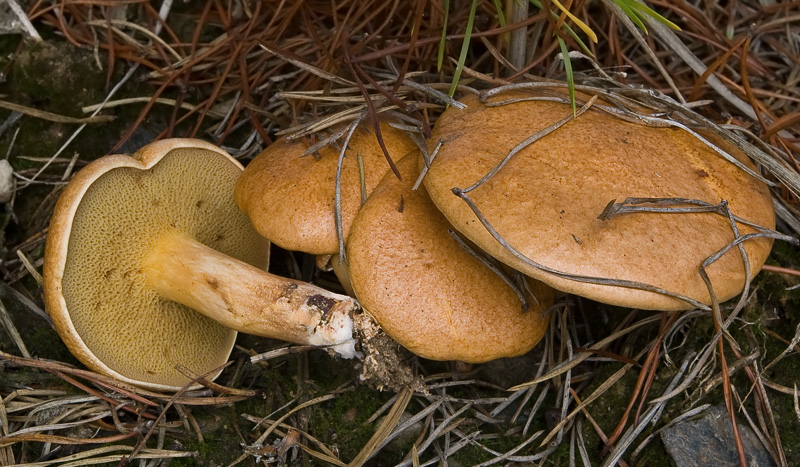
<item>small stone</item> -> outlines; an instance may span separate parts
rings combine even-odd
[[[715,406],[708,410],[702,418],[691,420],[686,420],[666,429],[661,433],[661,437],[668,453],[672,458],[675,464],[682,467],[720,466],[739,466],[735,441],[730,418],[725,407]],[[749,467],[771,467],[776,465],[768,452],[754,433],[749,427],[739,423],[739,430]]]
[[[7,203],[12,199],[15,188],[15,181],[13,177],[13,168],[7,160],[3,159],[0,162],[0,203]]]
[[[18,34],[23,32],[24,28],[21,22],[11,8],[5,1],[0,4],[0,34],[4,35],[11,34]]]

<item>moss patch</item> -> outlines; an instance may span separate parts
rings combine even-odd
[[[23,94],[35,105],[53,112],[76,116],[81,116],[81,107],[87,105],[96,103],[103,98],[105,73],[90,51],[79,49],[66,42],[54,42],[42,41],[29,43],[20,51],[14,62],[13,77],[16,90]]]

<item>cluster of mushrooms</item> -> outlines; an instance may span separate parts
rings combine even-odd
[[[229,357],[237,331],[331,349],[347,358],[360,354],[354,315],[361,307],[398,343],[424,358],[476,362],[524,354],[542,338],[550,318],[545,313],[559,290],[615,305],[658,310],[687,309],[729,299],[742,291],[766,260],[773,240],[757,233],[775,227],[771,193],[744,153],[710,137],[702,138],[684,129],[642,125],[614,115],[612,106],[600,100],[576,117],[565,95],[528,89],[469,95],[440,115],[428,144],[436,157],[431,158],[402,130],[387,119],[379,121],[382,140],[397,166],[390,170],[373,128],[364,124],[352,134],[340,165],[340,149],[328,146],[309,154],[303,140],[274,142],[245,168],[215,145],[192,139],[158,140],[131,156],[107,156],[90,163],[73,178],[59,200],[49,228],[44,269],[46,306],[63,340],[74,355],[95,371],[150,389],[169,391],[185,386],[194,374],[213,380]],[[270,241],[286,249],[317,255],[320,264],[330,263],[351,297],[267,273]],[[345,258],[339,256],[339,238],[346,240]],[[613,201],[635,197],[630,206]]]

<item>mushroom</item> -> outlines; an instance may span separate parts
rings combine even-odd
[[[438,119],[431,140],[444,142],[423,181],[434,202],[456,229],[490,254],[514,268],[556,288],[610,304],[647,309],[671,310],[692,308],[691,300],[710,305],[711,295],[699,272],[702,262],[735,239],[730,218],[711,212],[675,213],[644,212],[598,218],[610,202],[630,197],[698,200],[715,205],[726,199],[731,213],[766,228],[775,228],[774,211],[768,187],[745,170],[754,166],[739,149],[723,147],[739,164],[733,164],[690,132],[677,128],[659,128],[632,123],[593,108],[517,152],[499,171],[472,190],[466,190],[491,171],[521,142],[573,113],[567,101],[544,100],[539,92],[520,90],[495,93],[485,102],[473,94],[462,98],[467,110],[450,108]],[[733,248],[706,269],[718,300],[724,301],[741,292],[746,281],[744,262],[737,248]],[[756,238],[744,242],[752,278],[769,255],[772,239]],[[632,287],[633,282],[647,284],[690,299]],[[757,231],[741,222],[735,222],[741,235]],[[584,279],[600,278],[632,282],[601,284]],[[494,236],[476,215],[477,211],[496,232]],[[511,249],[535,263],[521,259]]]
[[[419,172],[417,168],[419,151],[407,155],[396,163],[403,181],[390,172],[386,174],[355,218],[347,244],[350,277],[354,291],[365,311],[371,315],[389,336],[415,354],[434,360],[455,360],[473,363],[520,355],[530,350],[544,335],[549,320],[542,312],[555,301],[553,290],[535,280],[528,281],[538,303],[528,297],[531,307],[525,312],[519,294],[496,272],[462,246],[448,231],[452,228],[421,186],[416,192],[412,188]]]
[[[345,356],[354,354],[351,313],[356,305],[352,299],[303,283],[266,273],[269,242],[259,236],[233,201],[233,188],[243,166],[221,149],[199,140],[177,139],[154,142],[130,157],[122,155],[105,156],[89,164],[74,177],[60,197],[49,228],[44,267],[46,306],[60,335],[72,353],[91,369],[130,383],[157,390],[176,390],[192,380],[175,367],[185,367],[189,373],[214,379],[230,354],[237,330],[287,341],[334,347]]]
[[[284,249],[319,255],[330,255],[338,252],[338,237],[335,222],[335,205],[334,198],[337,169],[340,153],[339,149],[329,146],[322,147],[312,155],[304,155],[309,147],[303,140],[290,141],[284,138],[273,143],[249,163],[236,185],[235,198],[237,205],[247,213],[256,229],[265,237]],[[367,197],[389,168],[383,151],[372,128],[362,124],[356,130],[349,141],[341,172],[341,215],[343,238],[347,238],[350,226],[362,202]],[[405,131],[395,128],[384,118],[379,124],[383,141],[391,157],[395,160],[418,147]],[[359,161],[359,156],[363,166],[363,187]]]

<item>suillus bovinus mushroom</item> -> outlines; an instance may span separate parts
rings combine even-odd
[[[243,167],[223,150],[199,140],[175,139],[152,143],[130,157],[123,155],[105,156],[89,164],[74,177],[60,197],[49,228],[44,267],[46,305],[58,331],[71,352],[92,369],[130,383],[157,390],[175,390],[192,381],[185,373],[215,378],[228,357],[238,331],[290,341],[335,348],[345,356],[354,353],[351,313],[356,305],[352,299],[304,283],[267,274],[269,242],[259,235],[233,201],[233,189]]]
[[[330,255],[338,252],[339,239],[336,228],[335,213],[335,190],[340,150],[332,145],[322,147],[313,154],[303,155],[310,146],[302,139],[291,141],[280,139],[269,146],[248,164],[235,189],[236,204],[247,213],[256,229],[265,237],[282,248],[317,255]],[[341,172],[341,206],[342,238],[346,239],[353,220],[361,205],[362,199],[367,197],[389,168],[385,155],[371,126],[362,123],[356,129],[349,141]],[[379,121],[382,139],[392,159],[396,160],[418,147],[407,133],[390,125],[386,118]]]
[[[739,162],[738,167],[685,129],[640,125],[592,108],[515,153],[502,168],[467,194],[477,211],[456,194],[477,183],[521,143],[574,112],[563,95],[561,101],[543,100],[540,92],[515,90],[495,93],[485,103],[476,95],[464,96],[465,111],[450,107],[437,121],[431,139],[443,143],[427,173],[424,184],[434,202],[458,231],[505,264],[561,290],[615,305],[646,309],[677,310],[711,302],[711,295],[700,273],[700,264],[736,239],[730,218],[713,212],[642,212],[598,218],[610,202],[627,198],[684,199],[716,205],[725,199],[732,214],[771,230],[775,225],[773,205],[767,186],[752,175],[753,165],[741,151],[726,145],[721,147]],[[717,298],[724,302],[742,291],[746,280],[744,263],[738,248],[732,248],[706,269]],[[751,277],[759,271],[770,251],[772,239],[762,237],[744,241]],[[598,283],[597,278],[645,284],[691,299],[610,283]],[[741,236],[757,231],[742,222],[735,222]],[[476,212],[496,231],[496,236],[483,224]],[[674,204],[679,207],[691,207],[697,204]],[[520,255],[540,265],[534,266]],[[560,272],[555,274],[538,266]]]
[[[364,308],[381,326],[388,335],[415,354],[434,360],[455,360],[473,363],[520,355],[530,350],[543,337],[549,320],[542,312],[554,302],[554,290],[530,279],[530,290],[534,291],[535,299],[529,296],[527,287],[521,287],[517,292],[501,277],[448,233],[452,227],[431,201],[424,189],[412,190],[418,172],[419,151],[407,155],[397,163],[403,181],[391,173],[387,173],[357,215],[347,242],[349,275],[355,294]]]

